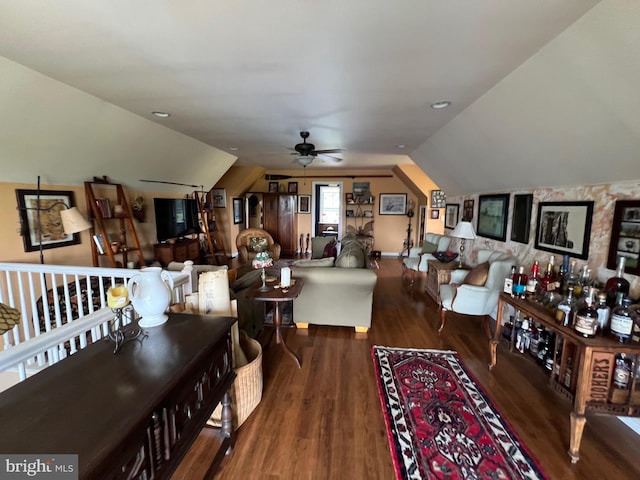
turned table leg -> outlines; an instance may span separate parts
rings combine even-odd
[[[571,412],[570,416],[571,432],[569,454],[572,464],[576,463],[579,459],[579,450],[583,433],[584,427],[586,423],[586,416]]]

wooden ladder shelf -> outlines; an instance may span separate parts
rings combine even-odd
[[[98,182],[84,182],[86,201],[92,222],[91,239],[93,266],[100,266],[100,257],[107,257],[111,267],[127,267],[129,254],[137,255],[137,268],[145,267],[145,262],[133,221],[132,212],[121,184],[117,184]],[[106,227],[111,222],[116,223],[119,228],[119,233],[117,238],[117,247],[112,247],[111,243],[116,242],[115,238],[110,239],[108,234],[111,230]],[[96,197],[96,189],[101,190],[115,189],[117,198],[109,197]],[[122,210],[116,211],[116,206],[121,206]],[[98,243],[100,238],[103,239],[99,248]]]

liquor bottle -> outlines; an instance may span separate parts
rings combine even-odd
[[[556,350],[556,337],[554,332],[550,332],[547,341],[547,350],[544,357],[543,362],[544,367],[549,373],[553,372],[554,366],[554,357]]]
[[[514,297],[524,299],[526,296],[526,289],[528,277],[524,272],[524,267],[520,266],[517,275],[516,273],[513,277],[512,292]]]
[[[598,313],[595,307],[595,288],[590,287],[589,292],[585,300],[585,306],[576,312],[574,323],[574,330],[584,337],[591,338],[595,337],[598,330],[599,324]]]
[[[601,335],[607,335],[609,328],[609,323],[611,311],[606,302],[606,293],[599,293],[596,307],[597,315],[598,313],[599,333]]]
[[[611,308],[615,307],[617,297],[620,293],[624,296],[628,296],[630,286],[629,282],[624,278],[624,274],[626,263],[626,257],[620,255],[618,262],[615,276],[608,279],[604,288],[607,298],[607,305]]]
[[[555,291],[556,287],[555,280],[556,282],[556,273],[554,267],[554,256],[551,256],[544,275],[541,281],[541,289],[544,295],[551,291]]]
[[[613,381],[615,388],[622,389],[628,389],[630,385],[631,374],[632,368],[632,363],[628,356],[624,353],[620,353],[615,355],[615,364],[613,377]]]
[[[568,287],[567,297],[557,305],[555,317],[556,321],[559,325],[567,326],[571,326],[573,322],[574,315],[576,310],[576,302],[573,293],[573,287]]]
[[[576,259],[570,260],[569,269],[566,282],[567,287],[572,286],[574,287],[574,295],[575,293],[575,287],[579,281],[579,273],[576,267]]]
[[[569,258],[568,254],[563,256],[563,261],[559,269],[556,281],[556,290],[566,296],[567,281],[569,266]]]
[[[511,269],[511,273],[506,276],[504,280],[504,285],[503,289],[504,293],[506,293],[513,296],[513,277],[516,273],[516,266],[512,264]]]
[[[530,274],[527,282],[526,291],[526,297],[531,298],[535,296],[537,291],[540,280],[539,268],[539,264],[538,260],[535,260],[532,266]]]
[[[528,349],[531,336],[530,324],[529,323],[529,318],[525,317],[522,322],[522,327],[518,330],[516,338],[516,343],[515,347],[520,353],[524,353]]]
[[[588,265],[584,265],[581,270],[580,277],[578,283],[574,288],[574,294],[579,297],[583,297],[587,295],[588,289],[591,285],[590,272]]]
[[[615,307],[612,312],[610,324],[610,333],[620,342],[625,343],[630,340],[633,329],[634,321],[633,317],[634,313],[630,307],[631,305],[631,299],[628,297],[623,297],[622,304]]]

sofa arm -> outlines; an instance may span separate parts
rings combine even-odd
[[[457,287],[457,291],[452,303],[452,310],[458,313],[476,315],[480,315],[489,314],[493,308],[490,304],[493,297],[497,300],[497,292],[491,290],[483,286],[479,286],[463,284]]]
[[[279,244],[275,243],[270,245],[269,244],[268,250],[274,262],[280,259],[281,250],[281,246]]]

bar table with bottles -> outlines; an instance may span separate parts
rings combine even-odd
[[[517,298],[501,292],[498,302],[496,329],[490,344],[491,361],[489,365],[490,370],[496,366],[498,345],[504,337],[502,332],[503,326],[501,321],[506,305],[510,305],[518,315],[525,316],[537,325],[555,336],[555,345],[549,359],[550,385],[554,391],[573,402],[573,409],[570,415],[571,431],[569,454],[572,463],[579,461],[579,449],[588,411],[621,416],[640,416],[640,343],[623,343],[607,336],[585,337],[574,330],[571,325],[565,326],[558,324],[554,311],[533,300]],[[617,375],[616,364],[621,358],[628,363],[629,380],[625,388],[620,388],[614,377],[614,371]],[[507,340],[511,353],[516,351],[516,330],[514,326]]]

